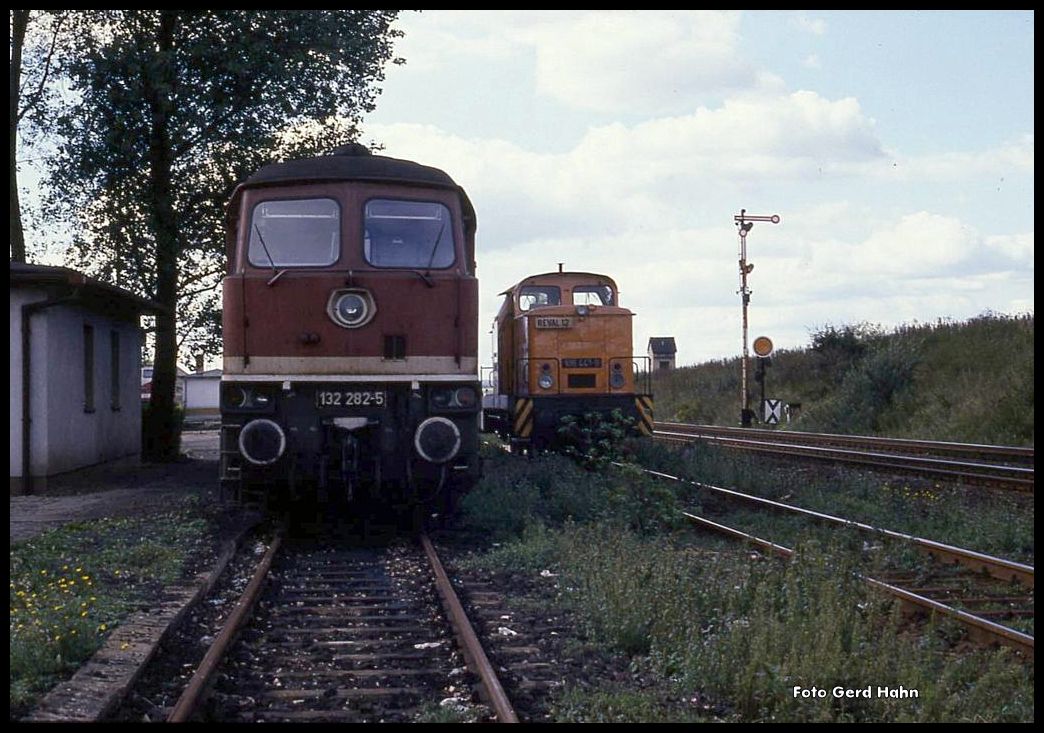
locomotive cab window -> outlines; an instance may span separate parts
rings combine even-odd
[[[336,200],[325,199],[266,200],[254,207],[251,219],[248,258],[251,265],[259,267],[273,267],[330,266],[340,258],[340,211]]]
[[[366,202],[364,220],[364,255],[367,263],[376,267],[443,269],[451,266],[455,260],[455,241],[453,221],[449,209],[441,203],[383,199],[374,199]]]
[[[572,291],[573,301],[573,305],[613,305],[613,292],[611,287],[607,285],[580,285],[574,287]]]
[[[525,286],[521,288],[519,295],[519,307],[520,311],[527,311],[533,308],[548,306],[561,305],[561,300],[560,289],[556,286]]]

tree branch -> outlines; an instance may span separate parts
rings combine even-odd
[[[42,76],[35,92],[25,97],[25,106],[17,113],[17,121],[20,122],[25,115],[38,104],[42,96],[50,71],[51,64],[56,46],[62,23],[66,16],[63,14],[57,16],[53,26],[51,45],[44,62],[44,67]]]

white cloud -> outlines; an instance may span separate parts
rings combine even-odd
[[[820,36],[824,35],[827,30],[827,25],[825,21],[821,19],[813,19],[803,15],[792,18],[791,23],[795,28],[813,35]]]
[[[802,65],[805,67],[811,69],[817,69],[821,68],[820,60],[817,54],[810,54],[803,60]]]
[[[943,181],[991,176],[1002,186],[1005,175],[1032,174],[1034,170],[1034,135],[1030,133],[996,147],[972,152],[956,152],[919,156],[905,156],[889,151],[883,159],[865,167],[863,171],[866,175],[893,181],[934,180]]]
[[[1034,232],[1020,234],[991,236],[985,238],[985,247],[1000,253],[1005,257],[1032,271],[1034,266]]]
[[[489,362],[488,326],[500,304],[498,293],[528,274],[565,268],[608,273],[620,284],[622,304],[636,311],[634,349],[642,354],[649,336],[675,335],[682,364],[735,355],[741,349],[736,232],[730,220],[742,205],[757,213],[782,213],[783,226],[757,225],[751,238],[751,332],[769,334],[781,349],[807,344],[809,331],[817,325],[867,321],[889,326],[937,317],[967,318],[988,309],[1032,310],[1033,232],[1006,233],[960,203],[969,186],[944,189],[934,184],[995,182],[1032,189],[1034,140],[1031,133],[989,149],[911,156],[887,147],[877,124],[855,97],[828,98],[811,90],[790,91],[781,80],[745,62],[739,43],[739,16],[730,13],[553,11],[544,13],[472,12],[438,15],[436,46],[425,49],[445,66],[465,56],[471,65],[520,59],[528,71],[510,79],[531,79],[533,117],[547,113],[539,97],[554,99],[574,111],[625,112],[626,123],[595,113],[575,142],[550,152],[496,138],[451,134],[432,125],[396,124],[367,126],[369,136],[387,144],[387,154],[439,166],[465,187],[478,210],[483,364]],[[822,36],[827,24],[808,18],[798,21],[801,31]],[[806,66],[817,66],[819,57],[807,50]]]
[[[420,74],[443,71],[462,61],[472,64],[500,63],[510,59],[532,59],[535,90],[569,108],[646,115],[682,112],[691,109],[709,94],[747,90],[779,89],[780,79],[756,68],[739,49],[740,13],[733,11],[664,11],[606,10],[602,11],[443,11],[404,15],[396,26],[406,32],[396,49],[409,63],[393,74]]]
[[[739,15],[734,13],[693,11],[605,11],[583,15],[545,30],[536,41],[536,80],[538,92],[546,94],[566,105],[606,112],[632,112],[637,110],[653,114],[685,109],[708,93],[758,88],[761,82],[757,71],[738,50]]]

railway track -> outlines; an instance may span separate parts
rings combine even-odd
[[[517,717],[461,606],[430,541],[424,536],[416,545],[375,548],[336,548],[286,543],[279,537],[272,543],[234,611],[219,634],[167,720],[178,722],[196,717],[231,722],[409,722],[424,712],[448,706],[463,708],[470,704],[472,682],[489,709],[484,719],[517,723]]]
[[[854,529],[878,538],[907,543],[932,559],[932,567],[926,572],[913,573],[897,570],[878,578],[862,576],[869,585],[898,599],[906,610],[950,619],[962,625],[973,639],[986,643],[997,643],[1012,647],[1033,658],[1034,635],[997,621],[1006,618],[1022,624],[1033,619],[1034,568],[1029,565],[862,523],[773,501],[732,490],[692,481],[643,468],[646,473],[663,479],[685,483],[730,500],[743,502],[760,508],[797,514],[812,520]],[[776,556],[791,557],[793,550],[785,546],[695,514],[683,512],[684,516],[697,526],[752,544]]]
[[[1033,448],[1010,446],[994,446],[943,442],[724,427],[665,422],[654,424],[654,437],[663,441],[683,444],[700,441],[735,449],[801,459],[853,464],[872,469],[915,474],[968,483],[984,484],[1030,492],[1034,488]]]

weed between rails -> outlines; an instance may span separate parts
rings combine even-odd
[[[954,655],[948,638],[956,633],[948,626],[912,633],[894,604],[875,594],[855,576],[857,551],[798,532],[795,557],[789,561],[766,559],[731,544],[695,545],[690,532],[678,530],[677,509],[692,506],[691,489],[650,479],[633,469],[588,471],[558,455],[523,460],[491,456],[486,478],[464,502],[467,523],[499,542],[491,551],[471,557],[473,564],[536,573],[548,568],[557,574],[559,601],[575,610],[587,637],[632,657],[633,664],[649,669],[665,692],[567,687],[555,700],[556,719],[567,721],[656,721],[655,699],[691,700],[692,720],[793,721],[1027,721],[1033,718],[1033,667],[1020,661],[1008,650],[978,650]],[[918,690],[917,699],[794,697],[794,686],[827,689],[903,688]],[[684,469],[687,459],[665,456],[663,470]],[[704,466],[720,459],[702,456]]]

